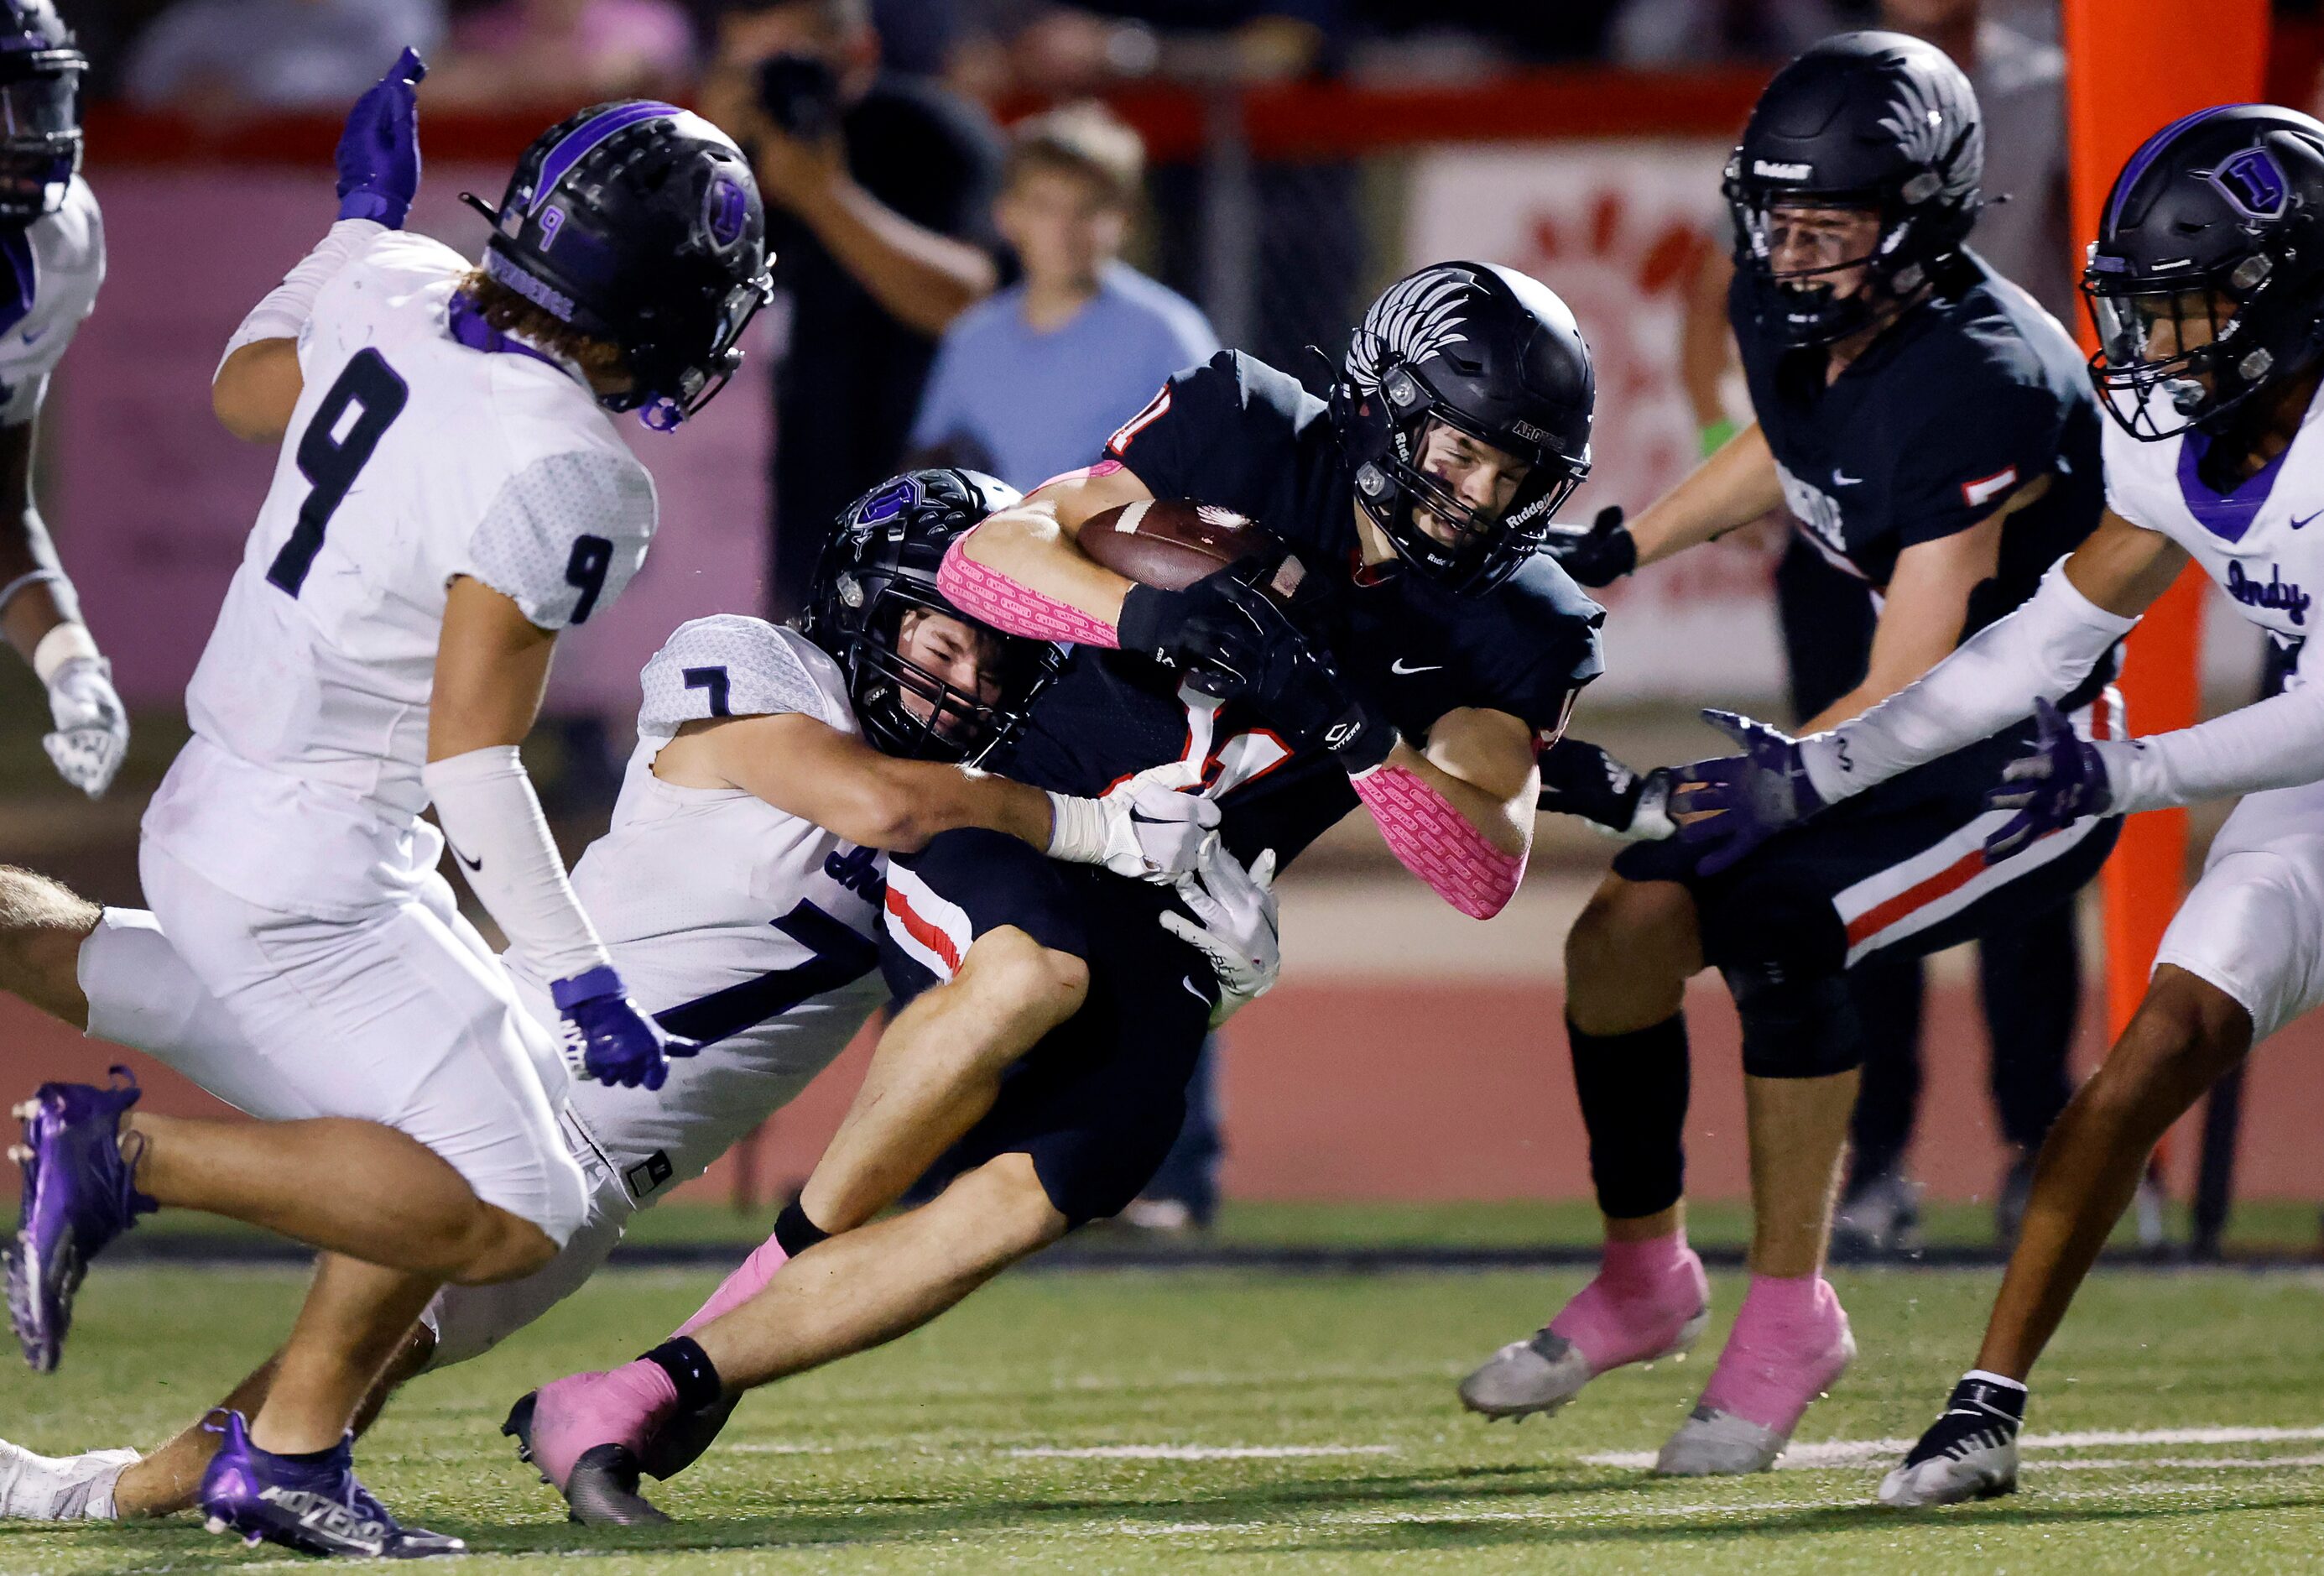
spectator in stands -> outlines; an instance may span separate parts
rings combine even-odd
[[[432,70],[427,90],[431,104],[503,107],[530,104],[573,106],[623,97],[675,97],[689,90],[695,75],[692,23],[677,0],[499,0],[456,22],[445,57]]]
[[[443,0],[187,0],[157,18],[134,43],[125,75],[126,96],[142,108],[172,107],[200,113],[253,110],[340,112],[374,81],[407,44],[429,54],[444,34]]]
[[[943,337],[910,438],[919,463],[973,464],[1023,489],[1094,460],[1115,428],[1136,414],[1171,374],[1206,359],[1220,348],[1208,322],[1194,304],[1120,261],[1143,191],[1143,148],[1137,133],[1101,107],[1089,103],[1032,117],[1017,128],[994,212],[996,227],[1022,266],[1019,283],[963,312]]]
[[[700,96],[704,113],[736,137],[751,158],[770,210],[770,236],[791,302],[790,345],[777,371],[771,603],[778,616],[793,611],[806,590],[828,523],[850,498],[897,468],[939,333],[998,283],[986,227],[1002,155],[998,134],[982,111],[933,83],[885,72],[866,0],[730,0],[719,18],[717,58]]]

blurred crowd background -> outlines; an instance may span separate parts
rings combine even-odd
[[[528,753],[570,843],[601,827],[629,741],[639,665],[678,620],[712,610],[794,611],[832,517],[848,499],[907,462],[973,463],[1023,488],[1090,460],[1173,370],[1232,345],[1324,388],[1364,301],[1419,262],[1469,255],[1535,272],[1572,303],[1599,360],[1597,469],[1571,512],[1647,505],[1748,416],[1723,320],[1729,243],[1719,174],[1757,91],[1778,63],[1830,32],[1878,24],[1930,37],[1968,70],[1988,117],[1987,211],[1974,244],[2071,327],[2078,251],[2066,187],[2063,61],[2055,0],[63,0],[91,58],[88,176],[106,210],[113,273],[63,372],[43,431],[43,500],[139,722],[131,771],[103,806],[64,803],[45,772],[0,783],[0,856],[64,872],[103,900],[132,902],[134,815],[183,730],[177,701],[272,462],[220,440],[203,397],[219,345],[248,303],[313,241],[337,117],[407,42],[430,62],[421,98],[428,181],[411,223],[468,250],[481,238],[457,191],[496,192],[518,148],[583,103],[645,95],[693,104],[745,146],[769,201],[781,306],[761,319],[737,385],[675,438],[637,440],[660,486],[665,529],[632,591],[558,662],[552,722]],[[1476,927],[1411,888],[1359,816],[1317,848],[1286,887],[1286,983],[1240,1023],[1225,1075],[1228,1184],[1248,1197],[1581,1198],[1587,1181],[1556,1034],[1559,941],[1608,854],[1590,835],[1545,817],[1526,891],[1502,919]],[[1701,755],[1700,704],[1816,711],[1814,683],[1860,660],[1869,612],[1774,519],[1611,589],[1608,668],[1576,727],[1643,766]],[[2069,1073],[2055,1050],[2019,1071],[1977,1004],[1994,970],[1955,958],[1919,972],[1888,981],[1890,1074],[1868,1101],[1852,1196],[1885,1178],[1990,1210],[2063,1097]],[[2255,1098],[2247,1191],[2314,1196],[2297,1120],[2306,1086]],[[720,1173],[738,1200],[774,1191],[812,1155],[825,1113],[811,1099]],[[2315,106],[2324,0],[2282,0],[2270,96]],[[1716,1071],[1698,1075],[1697,1191],[1741,1191],[1737,1123]],[[2076,994],[2070,922],[2036,950],[2060,1024],[2035,1038],[2096,1050],[2093,993]],[[1165,1223],[1207,1216],[1220,1175],[1217,1128],[1199,1118],[1162,1189]],[[2258,643],[2213,617],[2204,679],[2219,704],[2242,703],[2260,679]],[[1731,1053],[1714,1022],[1697,1059]]]

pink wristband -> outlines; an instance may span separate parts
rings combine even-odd
[[[1387,765],[1351,779],[1397,858],[1452,905],[1471,918],[1488,919],[1499,912],[1520,885],[1526,858],[1500,851],[1420,777],[1405,767]]]
[[[939,591],[965,614],[1007,634],[1041,639],[1066,641],[1118,650],[1119,633],[1106,623],[1064,602],[1030,589],[964,554],[964,543],[974,533],[973,528],[954,542],[940,563],[937,579]]]

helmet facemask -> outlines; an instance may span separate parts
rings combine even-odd
[[[79,80],[88,62],[77,49],[50,49],[0,58],[0,223],[25,225],[60,208],[69,181],[79,166],[82,145],[78,100]]]
[[[2158,441],[2198,426],[2214,429],[2264,386],[2292,375],[2315,358],[2314,308],[2290,298],[2298,291],[2286,270],[2265,252],[2255,252],[2206,275],[2141,278],[2103,267],[2110,259],[2095,257],[2080,285],[2099,345],[2088,366],[2109,414],[2133,437]],[[2269,332],[2289,313],[2299,315],[2287,336]]]
[[[1388,451],[1358,471],[1359,501],[1400,556],[1457,595],[1479,594],[1506,579],[1548,541],[1553,515],[1589,472],[1587,459],[1576,464],[1544,446],[1486,430],[1438,399],[1416,370],[1398,364],[1384,373],[1378,394],[1391,413]],[[1461,496],[1457,474],[1472,465],[1503,470],[1493,504],[1474,505]],[[1427,529],[1417,516],[1424,512],[1446,531],[1449,540]]]
[[[976,765],[1015,735],[1033,699],[1057,667],[1055,648],[1044,643],[999,634],[969,620],[947,602],[899,578],[877,589],[844,659],[856,715],[866,733],[885,752],[900,757]],[[973,692],[906,655],[908,631],[930,616],[957,621],[976,650],[979,685]],[[843,579],[839,591],[844,598],[851,580]]]
[[[1776,189],[1730,174],[1724,186],[1736,233],[1736,265],[1753,280],[1767,320],[1783,341],[1796,348],[1829,345],[1875,326],[1890,309],[1910,302],[1930,281],[1913,243],[1923,220],[1909,206],[1885,203],[1874,193],[1812,193]],[[1848,255],[1832,255],[1835,227],[1803,223],[1811,214],[1856,214],[1869,224],[1863,249]],[[1812,259],[1805,265],[1776,266],[1786,239]],[[1841,293],[1850,274],[1858,275],[1856,289]],[[1934,193],[1937,177],[1919,176]]]

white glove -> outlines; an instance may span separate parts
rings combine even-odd
[[[1221,997],[1210,1017],[1210,1026],[1215,1029],[1241,1007],[1273,987],[1280,970],[1277,903],[1271,887],[1277,861],[1274,849],[1263,851],[1246,872],[1213,832],[1204,840],[1196,873],[1180,877],[1175,885],[1194,920],[1167,911],[1159,917],[1163,928],[1204,954],[1221,987]]]
[[[47,690],[55,730],[45,735],[42,743],[59,774],[93,800],[103,796],[124,760],[130,733],[125,710],[110,680],[110,662],[100,656],[77,656],[58,666],[48,679]]]
[[[1064,861],[1100,865],[1119,875],[1167,885],[1194,869],[1206,837],[1219,823],[1220,811],[1214,801],[1181,791],[1196,779],[1185,762],[1174,762],[1138,774],[1097,800],[1053,794],[1053,831],[1047,853]]]

